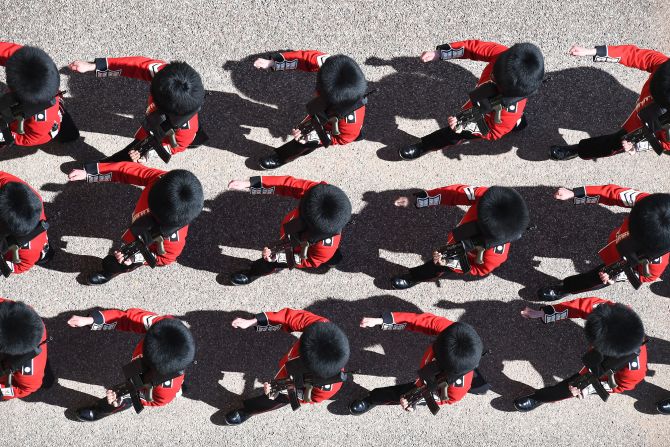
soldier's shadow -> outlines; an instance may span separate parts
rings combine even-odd
[[[85,253],[88,248],[87,240],[102,239],[113,241],[112,247],[118,247],[118,241],[130,222],[130,217],[141,192],[139,188],[114,183],[90,184],[82,181],[63,184],[48,183],[39,189],[58,193],[52,201],[43,203],[50,227],[48,231],[49,241],[56,251],[54,258],[44,267],[48,269],[68,273],[91,271],[100,267],[100,258],[91,254]],[[101,257],[109,253],[95,253]],[[83,282],[83,275],[79,280]]]
[[[354,301],[331,299],[320,300],[307,307],[306,310],[327,318],[342,328],[349,338],[351,353],[347,370],[361,370],[361,374],[384,377],[396,377],[399,384],[411,379],[428,343],[425,336],[410,333],[400,334],[372,329],[363,329],[359,327],[360,318],[367,316],[375,317],[386,311],[422,312],[415,305],[390,295],[382,295]],[[212,354],[226,359],[217,370],[206,373],[202,378],[202,383],[212,383],[220,379],[220,370],[243,372],[244,388],[240,394],[224,389],[219,389],[218,397],[220,410],[211,416],[213,424],[222,425],[225,414],[241,404],[241,399],[261,394],[260,383],[273,377],[277,369],[277,363],[296,341],[296,337],[283,333],[256,333],[249,330],[230,335],[224,346],[217,346],[217,352]],[[350,401],[363,395],[366,391],[356,381],[354,373],[354,382],[348,381],[336,395],[333,401],[326,404],[329,412],[338,415],[348,415],[348,405]],[[234,330],[227,323],[223,331]],[[189,321],[194,320],[188,313],[184,318]],[[209,358],[210,354],[200,352],[203,357]],[[217,345],[208,343],[208,349]],[[209,331],[217,331],[211,325]],[[224,335],[212,334],[218,338]],[[397,337],[403,337],[400,343]],[[279,411],[291,411],[285,408]]]
[[[228,286],[230,274],[236,271],[247,268],[249,264],[259,258],[263,246],[270,246],[279,240],[279,230],[281,222],[285,215],[299,205],[296,199],[274,195],[252,195],[247,192],[228,190],[221,193],[213,199],[205,201],[205,209],[201,214],[189,227],[188,242],[178,261],[182,265],[195,269],[218,273],[217,281]],[[231,249],[242,248],[258,252],[251,258],[238,257],[227,253]],[[325,266],[317,269],[306,269],[307,273],[322,274],[330,268]]]
[[[543,267],[542,262],[544,258],[564,259],[570,261],[578,272],[588,271],[598,262],[597,251],[605,245],[610,231],[622,223],[625,210],[619,212],[614,208],[587,205],[577,206],[553,199],[553,195],[557,188],[553,186],[515,187],[525,199],[530,210],[531,222],[536,228],[526,232],[520,241],[512,243],[508,261],[494,271],[493,275],[515,282],[523,286],[520,295],[526,299],[533,299],[536,288],[559,281]],[[407,272],[406,268],[386,258],[393,258],[400,254],[419,254],[426,262],[434,249],[444,245],[448,232],[456,226],[465,213],[458,207],[434,207],[417,209],[412,205],[406,209],[394,206],[394,200],[400,196],[407,196],[413,201],[412,190],[388,190],[381,192],[367,192],[362,196],[366,204],[343,231],[341,248],[344,259],[336,268],[345,272],[362,273],[372,277],[376,286],[383,289],[390,289],[390,277]],[[585,238],[578,232],[577,228],[590,228],[597,238]],[[570,216],[563,219],[547,219],[547,216]],[[450,278],[460,280],[475,280],[467,277],[458,276]]]

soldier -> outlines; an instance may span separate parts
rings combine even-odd
[[[167,153],[174,154],[184,151],[188,148],[195,148],[208,141],[208,137],[199,125],[198,114],[204,102],[205,90],[200,75],[188,63],[175,61],[168,63],[162,60],[136,56],[138,57],[97,58],[92,62],[77,60],[68,65],[73,72],[85,73],[95,71],[97,77],[115,77],[120,76],[149,81],[151,86],[145,120],[134,136],[134,141],[125,148],[113,155],[102,160],[106,162],[118,162],[122,161],[145,162],[157,152],[153,149],[141,154],[137,144],[151,135],[153,120],[166,118],[165,125],[175,132],[172,140],[168,135],[161,138],[161,144]]]
[[[514,405],[518,411],[525,412],[530,411],[547,402],[553,402],[572,397],[583,398],[597,392],[595,387],[601,388],[601,393],[621,393],[628,390],[632,390],[645,378],[647,367],[647,356],[644,327],[638,315],[626,306],[596,297],[576,299],[558,304],[543,306],[540,311],[526,307],[520,314],[526,319],[541,319],[546,324],[570,318],[581,318],[587,320],[584,329],[589,348],[587,352],[582,358],[584,366],[579,372],[555,385],[537,390],[533,394],[515,399]],[[593,382],[587,387],[583,380],[587,374],[593,375]],[[603,401],[608,394],[604,394]]]
[[[120,249],[104,258],[102,264],[102,271],[89,275],[87,282],[90,286],[103,284],[122,273],[129,272],[147,263],[152,267],[169,265],[175,261],[184,248],[189,225],[203,210],[204,198],[201,183],[195,175],[185,170],[175,170],[168,172],[143,166],[132,162],[118,162],[116,163],[93,163],[85,165],[85,169],[75,169],[68,176],[69,181],[80,181],[85,180],[89,183],[104,182],[116,182],[140,186],[144,187],[133,213],[131,226],[123,235]]]
[[[253,326],[260,332],[275,331],[281,329],[287,332],[302,332],[302,334],[289,351],[279,362],[280,368],[272,383],[264,382],[264,394],[243,401],[243,407],[229,412],[225,417],[226,425],[240,425],[254,415],[278,409],[290,403],[290,398],[282,393],[275,393],[277,381],[282,379],[295,380],[297,375],[292,371],[300,371],[303,378],[311,377],[311,381],[305,380],[304,387],[296,389],[297,399],[301,404],[308,403],[313,404],[321,402],[334,396],[342,386],[342,373],[350,354],[348,338],[339,327],[325,318],[303,310],[285,308],[278,312],[261,312],[251,319],[237,318],[231,323],[234,328],[246,329]],[[314,384],[315,380],[333,378],[338,377],[334,380],[327,380],[321,385]]]
[[[460,120],[458,116],[448,116],[448,126],[421,138],[420,142],[400,149],[399,154],[402,159],[415,159],[427,152],[473,139],[498,140],[510,132],[523,129],[528,125],[524,112],[528,97],[538,90],[544,76],[544,58],[539,48],[529,43],[518,43],[509,48],[501,44],[476,40],[466,40],[437,46],[435,51],[424,51],[419,58],[424,62],[464,58],[487,63],[476,87],[493,90],[484,100],[496,105],[482,117],[486,124]],[[462,106],[462,111],[468,111],[474,107],[470,99]]]
[[[643,126],[642,119],[638,114],[646,107],[654,103],[665,109],[670,109],[670,65],[669,58],[660,52],[639,48],[633,45],[607,46],[599,46],[590,49],[573,45],[568,53],[574,57],[593,56],[594,62],[609,62],[618,63],[651,73],[642,89],[633,111],[616,133],[581,140],[578,144],[568,145],[553,145],[550,149],[550,157],[555,160],[568,160],[578,156],[582,159],[591,159],[609,156],[624,152],[632,155],[641,150],[649,149],[648,141],[629,141],[627,135]],[[664,150],[670,150],[670,136],[666,127],[655,129],[655,134]]]
[[[59,91],[60,76],[53,60],[41,49],[8,42],[0,42],[0,65],[6,66],[6,81],[10,91],[0,98],[3,117],[0,117],[0,121],[4,121],[3,132],[0,136],[0,144],[6,144],[12,141],[19,146],[34,146],[44,144],[54,139],[62,143],[70,142],[79,139],[79,132],[69,114],[64,107],[62,95]],[[20,110],[20,117],[15,116],[11,109]],[[14,120],[8,117],[13,115]]]
[[[541,288],[537,293],[537,299],[541,301],[550,301],[562,298],[570,294],[599,289],[610,285],[617,281],[632,281],[637,289],[640,284],[635,283],[651,282],[658,279],[668,265],[670,248],[670,194],[651,194],[610,184],[602,186],[586,186],[573,189],[559,188],[554,197],[559,200],[574,200],[575,204],[594,204],[600,202],[606,205],[616,205],[632,208],[631,212],[621,225],[610,233],[607,246],[600,250],[599,255],[604,263],[587,272],[565,278],[561,283]]]
[[[317,72],[316,93],[317,97],[308,105],[308,115],[292,132],[292,140],[276,149],[274,154],[259,159],[260,168],[268,170],[277,168],[322,146],[343,145],[363,139],[362,127],[364,122],[367,100],[366,96],[367,82],[361,69],[353,59],[344,55],[331,55],[315,50],[305,50],[303,51],[291,51],[273,54],[270,59],[258,58],[254,63],[255,68],[274,71],[295,70]],[[317,113],[323,122],[325,141],[313,130]],[[313,110],[310,104],[320,106]]]
[[[417,282],[434,280],[447,274],[451,276],[468,274],[476,276],[485,276],[498,267],[507,260],[511,242],[520,238],[529,224],[529,214],[524,200],[518,192],[511,188],[495,186],[489,187],[476,187],[458,184],[417,193],[415,205],[418,208],[441,205],[447,206],[468,205],[469,209],[458,225],[447,237],[447,246],[433,252],[432,260],[409,270],[408,274],[393,278],[392,284],[395,289],[406,289],[414,286]],[[402,196],[395,200],[395,206],[408,207],[410,198]]]
[[[420,365],[419,376],[429,376],[435,381],[434,400],[437,405],[453,404],[462,399],[472,387],[476,369],[483,354],[483,343],[476,331],[469,324],[456,322],[428,313],[421,314],[400,312],[386,312],[379,318],[366,317],[361,320],[360,326],[365,328],[379,326],[384,330],[409,330],[437,337],[424,353]],[[427,384],[419,377],[416,381],[387,387],[373,389],[366,397],[354,401],[348,406],[352,415],[361,415],[377,405],[400,404],[404,411],[414,411],[418,401],[411,398],[412,392]]]
[[[180,393],[184,378],[184,370],[193,362],[195,355],[195,344],[192,334],[183,322],[171,316],[161,316],[143,309],[133,308],[126,311],[113,309],[92,312],[88,317],[73,315],[68,321],[69,327],[78,327],[91,326],[91,330],[116,330],[146,334],[133,351],[132,362],[141,372],[140,378],[144,379],[143,386],[138,390],[141,406],[163,406],[168,404]],[[92,422],[133,407],[130,395],[132,387],[125,383],[107,390],[106,397],[101,399],[92,406],[80,408],[75,411],[77,418],[83,422]]]
[[[22,180],[8,173],[0,171],[0,241],[2,253],[7,267],[0,268],[5,276],[14,273],[20,274],[26,272],[36,264],[42,266],[47,264],[54,255],[54,250],[48,243],[46,218],[42,201],[38,193]]]
[[[303,269],[316,268],[324,264],[329,265],[336,265],[342,258],[338,248],[340,244],[342,230],[351,218],[351,204],[345,193],[337,187],[325,183],[299,179],[288,176],[256,176],[248,180],[232,180],[228,185],[231,190],[250,190],[251,194],[275,194],[292,197],[300,200],[298,207],[287,214],[282,221],[280,229],[280,241],[272,247],[263,247],[262,258],[252,263],[250,268],[232,275],[231,279],[232,285],[246,285],[258,278],[284,268],[296,268]]]
[[[48,374],[45,379],[45,370],[47,370],[47,333],[43,322],[39,315],[29,306],[23,303],[0,298],[0,389],[3,401],[18,398],[23,398],[35,392],[43,385],[48,388],[52,383],[52,377]]]

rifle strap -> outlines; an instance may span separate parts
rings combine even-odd
[[[303,394],[303,398],[302,400],[306,402],[312,402],[312,393],[313,387],[310,383],[305,383],[304,388]]]

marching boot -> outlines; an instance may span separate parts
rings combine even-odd
[[[550,149],[550,158],[554,160],[567,160],[575,158],[578,156],[578,145],[567,145],[563,146],[557,145],[552,145]]]
[[[368,396],[366,398],[355,400],[349,405],[349,410],[352,415],[358,416],[363,414],[372,409],[375,405],[370,402]]]
[[[90,274],[87,278],[87,285],[100,285],[104,284],[108,282],[116,276],[116,274],[108,274],[103,271],[102,272],[98,272]]]
[[[537,301],[554,301],[562,298],[570,294],[568,292],[564,291],[562,282],[561,284],[550,286],[546,286],[538,290],[537,295]]]
[[[246,413],[243,409],[238,409],[230,412],[226,414],[225,419],[225,424],[232,426],[239,425],[243,423],[251,417],[250,415]]]
[[[403,159],[409,160],[418,158],[423,155],[426,151],[425,145],[421,142],[410,145],[406,147],[399,149],[399,156]]]
[[[533,398],[531,394],[528,396],[520,397],[514,400],[514,406],[518,411],[523,412],[528,412],[533,410],[543,404],[539,401]]]
[[[392,279],[392,284],[393,288],[400,290],[408,289],[416,285],[416,282],[410,279],[409,275],[404,275],[402,276],[397,276]]]
[[[259,160],[259,164],[262,169],[266,170],[270,170],[275,169],[283,165],[284,163],[276,153],[262,158]]]

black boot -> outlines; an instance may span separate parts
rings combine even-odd
[[[225,423],[232,426],[241,424],[248,420],[251,416],[241,409],[237,409],[230,412],[226,414],[225,419]]]
[[[550,149],[550,158],[554,160],[567,160],[572,159],[578,156],[578,145],[567,145],[563,146],[557,145],[552,145]]]
[[[533,398],[531,394],[528,396],[520,397],[514,400],[514,406],[518,411],[522,412],[526,412],[531,411],[543,404],[539,401]]]
[[[254,281],[257,278],[251,275],[250,275],[249,271],[242,271],[234,273],[231,277],[231,282],[234,286],[238,286],[247,285]]]
[[[118,275],[113,275],[102,272],[99,272],[91,274],[87,277],[87,285],[101,285],[106,283]]]
[[[270,170],[275,169],[283,165],[284,163],[276,153],[271,155],[267,156],[260,159],[259,162],[260,167],[265,170]]]
[[[563,284],[557,284],[559,285],[546,286],[542,288],[537,291],[537,301],[554,301],[562,298],[570,294],[563,289]]]
[[[55,251],[52,246],[49,246],[46,252],[35,264],[39,266],[45,266],[53,257],[55,253]]]
[[[421,141],[417,143],[400,149],[399,150],[399,156],[404,159],[409,160],[418,158],[426,152],[426,149]]]
[[[670,399],[667,399],[660,401],[656,404],[658,412],[662,414],[669,415],[670,415]]]
[[[392,284],[393,288],[400,290],[402,290],[410,288],[417,284],[416,283],[416,282],[411,280],[409,276],[407,275],[403,275],[405,276],[398,276],[393,278],[392,280]]]
[[[359,400],[354,400],[349,406],[349,410],[351,414],[356,416],[361,415],[372,409],[375,405],[371,403],[367,397]]]
[[[196,134],[194,139],[188,147],[190,149],[192,149],[197,148],[206,143],[210,140],[208,136],[202,127],[200,126]]]

